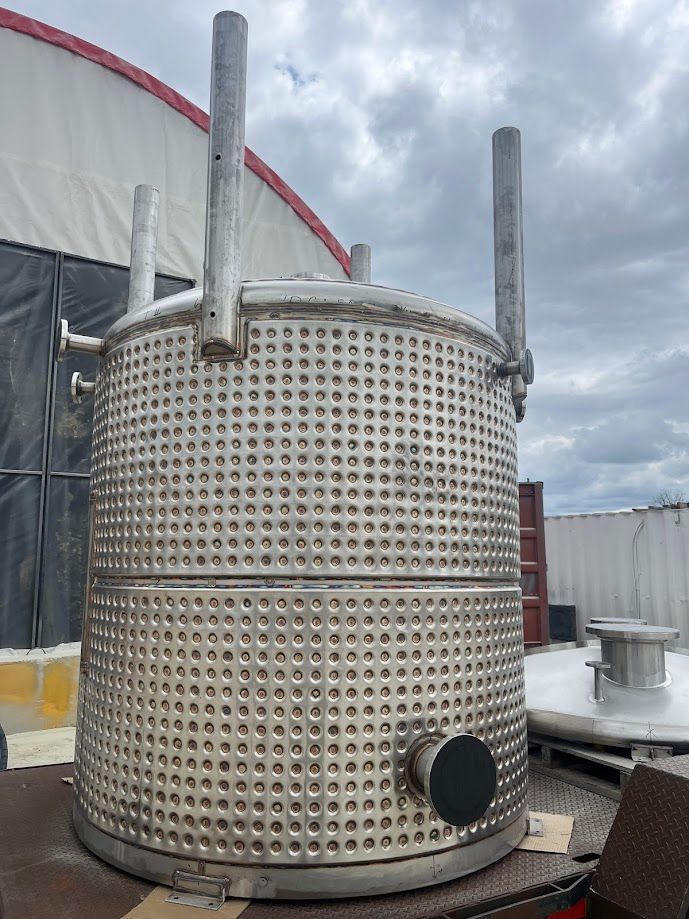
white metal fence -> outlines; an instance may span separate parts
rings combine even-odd
[[[578,638],[585,638],[584,627],[592,616],[636,616],[647,619],[650,624],[661,624],[680,628],[679,646],[689,646],[689,508],[649,509],[636,511],[548,517],[545,522],[548,592],[550,604],[576,605]]]

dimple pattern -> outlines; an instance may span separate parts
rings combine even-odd
[[[292,865],[342,864],[419,855],[468,844],[496,832],[515,820],[525,806],[527,769],[520,596],[518,588],[307,588],[190,589],[94,586],[87,643],[88,678],[82,681],[75,770],[75,801],[91,823],[115,837],[169,854],[241,864]],[[494,754],[498,776],[496,797],[483,818],[468,828],[448,827],[404,786],[404,756],[412,742],[423,734],[469,731],[484,740]]]
[[[499,378],[490,344],[464,340],[459,325],[436,333],[371,321],[350,321],[333,307],[320,318],[289,316],[287,306],[279,319],[252,318],[247,328],[247,357],[235,362],[197,363],[198,331],[194,323],[151,332],[140,331],[105,355],[97,383],[93,444],[90,597],[84,639],[75,764],[75,807],[88,823],[119,841],[186,861],[246,868],[350,866],[445,853],[505,830],[525,812],[527,776],[515,419],[509,379]],[[451,828],[405,786],[405,759],[412,742],[424,735],[469,732],[484,740],[495,758],[498,780],[495,798],[481,820],[469,827]]]
[[[509,381],[495,376],[495,360],[488,351],[449,337],[361,322],[293,320],[251,322],[247,357],[240,362],[195,364],[195,328],[190,326],[144,335],[107,354],[100,373],[94,421],[93,484],[96,493],[93,569],[99,575],[129,576],[479,578],[512,579],[519,577],[518,499],[515,426]]]

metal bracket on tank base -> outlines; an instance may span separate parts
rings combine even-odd
[[[229,878],[202,875],[176,870],[173,876],[173,892],[166,898],[165,902],[214,911],[219,910],[224,904],[230,885]]]
[[[631,757],[634,762],[647,762],[659,759],[672,757],[674,752],[672,746],[653,744],[654,745],[638,744],[631,744]]]
[[[527,836],[544,837],[545,834],[544,829],[544,825],[542,819],[536,818],[530,815],[529,814],[527,825]]]

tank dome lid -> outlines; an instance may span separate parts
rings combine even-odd
[[[350,319],[356,322],[376,322],[394,326],[416,328],[429,333],[449,335],[460,333],[478,346],[494,350],[497,357],[506,358],[510,355],[505,341],[497,331],[482,320],[451,306],[405,291],[379,286],[326,279],[306,278],[280,278],[246,281],[242,283],[240,317],[277,319],[316,315],[325,318]],[[106,350],[131,336],[132,331],[169,327],[183,320],[200,321],[203,296],[202,288],[195,288],[155,301],[144,308],[121,317],[106,334]]]

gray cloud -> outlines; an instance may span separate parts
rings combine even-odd
[[[680,0],[616,0],[459,2],[295,0],[291,2],[244,0],[235,4],[251,23],[248,143],[300,193],[345,245],[362,240],[373,245],[376,281],[433,296],[492,321],[491,133],[504,123],[520,126],[523,138],[526,272],[529,340],[537,362],[537,380],[530,393],[527,418],[520,428],[520,475],[544,480],[547,511],[561,512],[643,505],[662,488],[689,490],[689,106],[689,4]],[[207,97],[210,24],[215,4],[124,0],[106,7],[81,0],[14,0],[19,9],[104,46],[152,72],[205,108]]]

